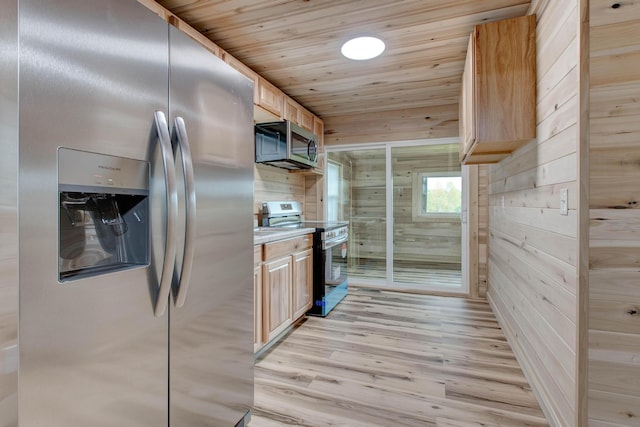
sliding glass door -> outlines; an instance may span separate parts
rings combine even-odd
[[[444,291],[458,289],[461,285],[461,244],[462,182],[461,169],[458,157],[458,144],[439,144],[418,146],[391,148],[391,159],[393,191],[393,249],[392,281],[419,288],[427,287],[440,289]]]
[[[349,257],[349,282],[394,288],[447,292],[465,292],[462,276],[462,216],[464,207],[462,170],[458,158],[458,142],[445,141],[440,143],[401,146],[397,144],[384,144],[365,148],[329,149],[325,191],[328,219],[348,220],[350,224]]]
[[[387,220],[386,191],[386,178],[385,167],[386,161],[385,148],[368,150],[348,151],[329,153],[328,168],[341,170],[341,178],[337,181],[334,173],[327,173],[327,210],[329,214],[336,210],[342,212],[342,218],[335,218],[349,221],[350,226],[349,251],[349,277],[367,280],[387,280],[386,260],[387,254],[386,226]],[[331,198],[331,192],[335,193],[336,181],[340,183],[340,198]]]

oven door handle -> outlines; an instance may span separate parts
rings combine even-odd
[[[348,241],[348,234],[345,235],[331,240],[325,241],[323,243],[323,250],[332,248],[342,243],[344,243]]]

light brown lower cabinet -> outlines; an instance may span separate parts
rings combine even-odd
[[[276,260],[265,262],[263,268],[263,338],[265,343],[276,337],[281,332],[292,323],[291,299],[292,293],[292,270],[293,262],[291,256],[287,256]]]
[[[255,318],[254,351],[258,350],[269,343],[309,310],[312,305],[312,277],[313,259],[311,246],[312,236],[308,235],[264,244],[261,252],[264,259],[261,265],[254,265],[254,312]]]
[[[313,263],[312,248],[293,255],[293,290],[292,301],[293,319],[297,319],[306,313],[312,306],[312,269]]]

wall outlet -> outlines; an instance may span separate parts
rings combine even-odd
[[[560,189],[560,214],[563,215],[567,216],[568,214],[568,190],[567,188],[564,188]]]

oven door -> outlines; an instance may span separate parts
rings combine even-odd
[[[343,283],[347,280],[347,248],[348,236],[340,236],[339,238],[324,242],[323,257],[325,261],[325,286],[337,286]]]

